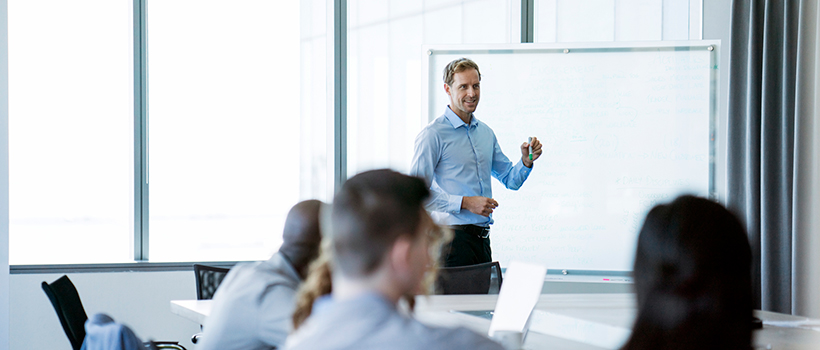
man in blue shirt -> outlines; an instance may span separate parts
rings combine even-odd
[[[450,104],[443,115],[435,119],[420,132],[415,141],[415,149],[410,174],[425,179],[433,195],[426,206],[438,223],[452,228],[455,235],[453,240],[445,250],[445,267],[477,264],[492,261],[489,234],[489,227],[493,222],[491,214],[499,205],[492,197],[491,176],[496,178],[509,189],[517,190],[528,177],[534,162],[542,153],[541,144],[535,137],[521,145],[521,160],[514,164],[504,155],[491,128],[477,119],[473,113],[477,107],[480,95],[480,73],[476,63],[466,58],[460,58],[449,63],[444,70],[444,88],[450,99]],[[530,159],[530,146],[532,150],[532,159]]]

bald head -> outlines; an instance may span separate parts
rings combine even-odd
[[[317,200],[308,200],[297,203],[290,211],[287,216],[284,228],[283,237],[283,243],[279,250],[293,265],[293,266],[304,280],[307,273],[308,267],[310,263],[318,254],[321,241],[320,224],[320,211],[322,206],[322,202]]]

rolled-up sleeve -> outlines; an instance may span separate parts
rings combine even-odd
[[[503,153],[495,137],[493,137],[494,146],[492,164],[492,175],[509,189],[514,190],[518,190],[523,184],[528,177],[532,169],[525,166],[521,160],[520,160],[514,165]]]
[[[447,212],[453,214],[459,213],[461,209],[461,205],[463,196],[449,194],[433,184],[436,166],[440,160],[441,152],[441,141],[435,133],[429,129],[423,129],[416,138],[415,142],[413,158],[410,171],[410,175],[422,178],[426,183],[431,192],[431,197],[424,207],[429,211]]]

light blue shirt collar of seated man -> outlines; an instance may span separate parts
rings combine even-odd
[[[504,349],[497,343],[464,327],[446,328],[427,326],[407,315],[401,313],[394,304],[378,293],[369,292],[347,300],[337,300],[330,296],[321,297],[314,302],[312,314],[301,327],[287,339],[285,350],[345,350],[349,349],[438,350],[462,349],[493,350]]]
[[[435,119],[420,132],[415,141],[415,146],[410,175],[421,177],[430,185],[431,197],[425,206],[439,225],[460,225],[471,224],[487,227],[493,223],[492,214],[487,217],[476,214],[461,208],[462,198],[466,196],[480,196],[492,198],[491,177],[494,177],[507,188],[513,190],[519,189],[528,177],[532,169],[525,166],[521,160],[514,164],[503,153],[491,128],[472,115],[469,126],[447,106],[443,115]],[[503,209],[503,202],[498,206]]]

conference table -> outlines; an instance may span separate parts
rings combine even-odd
[[[628,337],[636,312],[634,294],[542,294],[532,315],[523,349],[618,349]],[[434,295],[430,296],[417,296],[414,316],[423,323],[440,326],[462,326],[486,335],[490,325],[489,313],[495,306],[498,295]],[[754,349],[820,349],[820,321],[795,316],[756,310],[754,315],[764,321],[764,328],[754,332]],[[170,303],[170,312],[202,325],[211,311],[211,300],[175,300]]]

